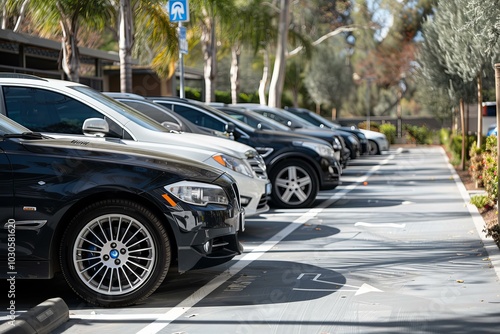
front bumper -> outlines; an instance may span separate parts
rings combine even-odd
[[[328,190],[336,188],[337,186],[341,184],[340,177],[342,173],[342,168],[338,161],[334,159],[330,159],[322,158],[321,162],[320,185],[320,190]]]
[[[242,253],[243,249],[237,235],[240,229],[244,229],[244,209],[237,210],[230,208],[226,210],[220,207],[216,208],[208,206],[206,210],[198,210],[196,211],[186,210],[171,212],[172,216],[167,218],[173,220],[171,224],[177,227],[174,230],[175,237],[177,244],[177,252],[178,268],[179,272],[183,272],[194,269],[199,269],[213,266],[230,261],[233,257]]]

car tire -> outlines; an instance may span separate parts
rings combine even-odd
[[[371,140],[369,140],[369,155],[380,155],[381,153],[377,143],[375,141]]]
[[[164,279],[170,266],[171,256],[170,242],[166,230],[157,216],[144,206],[132,201],[116,199],[99,201],[88,206],[75,215],[64,232],[61,242],[60,255],[60,262],[63,275],[72,289],[83,299],[95,305],[106,307],[120,307],[135,304],[145,299],[157,289]]]
[[[308,164],[299,160],[292,159],[282,161],[270,170],[270,177],[273,187],[271,194],[272,203],[276,206],[282,208],[300,208],[310,206],[316,198],[319,188],[319,182],[315,172]]]

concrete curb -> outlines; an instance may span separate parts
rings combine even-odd
[[[480,237],[492,267],[495,272],[497,277],[500,279],[500,255],[498,251],[498,247],[495,242],[491,237],[486,237],[485,232],[482,230],[485,226],[485,222],[478,210],[477,207],[470,203],[470,194],[466,189],[459,176],[449,161],[445,151],[442,148],[442,153],[448,163],[448,166],[459,189],[459,191],[472,218],[476,230]]]
[[[42,334],[50,334],[58,327],[69,320],[69,309],[65,302],[60,298],[53,298],[45,301],[32,308],[26,312],[21,314],[14,319],[6,322],[0,325],[0,334],[31,334],[35,333]]]

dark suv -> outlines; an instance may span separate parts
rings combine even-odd
[[[68,283],[79,296],[93,304],[109,307],[125,306],[145,299],[162,283],[172,263],[176,260],[179,272],[211,266],[228,261],[243,251],[236,234],[244,222],[237,183],[228,174],[200,162],[173,155],[128,148],[121,144],[87,141],[82,137],[51,139],[38,133],[34,133],[0,114],[0,228],[0,268],[7,268],[0,273],[0,277],[33,278],[44,279],[51,278],[61,269]]]
[[[298,208],[310,206],[316,198],[319,190],[333,189],[340,183],[341,167],[335,158],[331,144],[323,140],[307,136],[286,132],[275,131],[271,132],[256,129],[231,117],[224,113],[201,102],[173,97],[149,98],[151,100],[166,107],[197,125],[224,133],[225,132],[235,140],[253,147],[260,153],[266,163],[268,174],[272,184],[271,200],[275,206],[286,208]]]
[[[278,122],[289,127],[293,130],[305,134],[315,136],[322,138],[325,136],[332,136],[332,131],[327,129],[321,129],[305,121],[301,118],[283,109],[270,107],[257,104],[245,103],[230,105],[231,106],[241,108],[245,108],[253,111]],[[347,147],[350,151],[350,158],[355,159],[361,155],[361,144],[356,136],[350,133],[340,130],[334,132],[341,136],[342,136]]]
[[[286,110],[312,124],[320,128],[330,129],[333,131],[340,130],[354,134],[357,137],[361,144],[361,154],[369,154],[369,144],[366,136],[363,132],[358,129],[353,128],[345,126],[345,127],[328,120],[323,117],[322,116],[311,111],[303,108],[285,107],[285,111]]]

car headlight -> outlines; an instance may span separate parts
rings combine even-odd
[[[252,169],[251,168],[247,163],[245,160],[240,159],[222,154],[217,154],[213,156],[212,157],[215,161],[221,165],[234,171],[249,177],[253,177]]]
[[[205,206],[210,203],[225,205],[227,205],[229,201],[227,196],[223,189],[216,185],[197,182],[185,181],[181,181],[179,182],[165,186],[164,189],[180,200],[190,204]]]
[[[332,147],[333,145],[334,150],[340,151],[342,149],[342,145],[339,139],[335,137],[333,143]]]
[[[329,158],[334,157],[334,152],[332,148],[330,146],[322,144],[310,142],[294,141],[292,145],[306,147],[313,150],[321,156],[323,157],[327,157]]]

